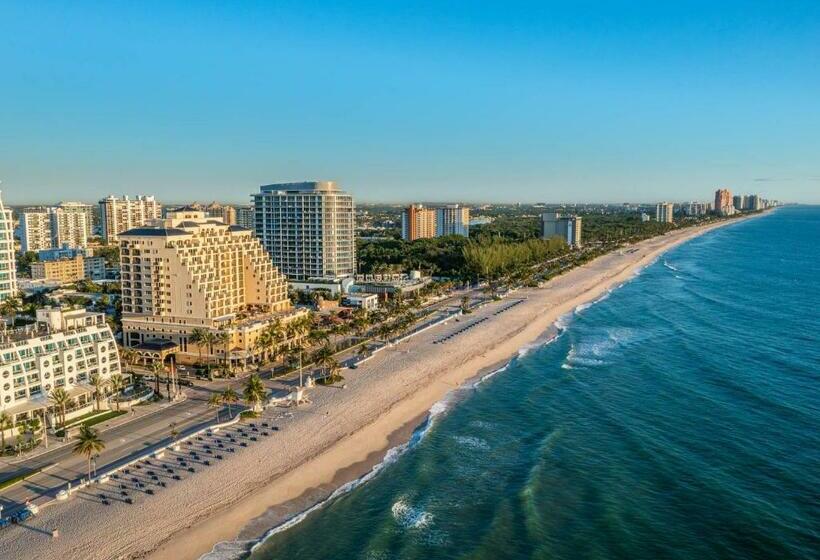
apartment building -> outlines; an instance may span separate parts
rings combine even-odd
[[[68,214],[81,214],[85,216],[86,232],[86,237],[89,238],[93,237],[96,218],[93,205],[79,202],[69,201],[62,201],[56,207],[61,211]]]
[[[91,376],[96,373],[105,379],[121,372],[120,361],[114,337],[103,314],[87,312],[83,309],[46,307],[37,310],[35,324],[0,333],[0,405],[15,423],[35,416],[48,418],[53,415],[53,406],[47,397],[54,388],[64,388],[73,400],[66,417],[83,414],[92,404],[93,387],[89,383]],[[52,417],[48,423],[54,425]]]
[[[254,231],[255,229],[255,210],[254,206],[240,206],[236,208],[236,224],[244,228]]]
[[[305,281],[312,278],[340,278],[355,274],[355,238],[354,203],[351,195],[339,189],[335,182],[329,181],[272,184],[260,187],[260,193],[253,195],[255,214],[255,232],[272,258],[274,266],[289,279],[295,281]]]
[[[59,207],[50,207],[39,209],[27,209],[20,216],[18,231],[21,243],[21,252],[39,251],[57,247],[66,247],[75,248],[87,246],[88,241],[88,234],[87,215],[83,212],[79,212],[71,210],[67,211]]]
[[[664,223],[674,223],[674,204],[667,202],[661,202],[656,205],[656,221]]]
[[[730,189],[720,189],[715,192],[715,196],[714,211],[721,215],[731,215],[735,213],[734,202]]]
[[[691,201],[683,206],[683,213],[688,216],[692,217],[697,216],[702,216],[708,214],[711,210],[711,204],[708,202],[703,202]]]
[[[411,204],[402,212],[402,239],[409,241],[413,241],[417,239],[437,237],[437,212],[435,208],[427,208],[420,204]]]
[[[436,236],[458,235],[463,236],[469,236],[470,208],[457,204],[453,204],[436,208]]]
[[[13,215],[11,209],[6,209],[0,195],[0,302],[13,297],[17,296],[18,290],[16,272],[16,263],[15,259]]]
[[[203,211],[183,210],[169,212],[166,217],[119,234],[122,296],[122,317],[124,344],[134,349],[145,363],[173,356],[173,362],[193,363],[199,360],[223,361],[226,356],[233,366],[246,364],[258,358],[261,353],[255,342],[273,321],[286,322],[304,313],[292,311],[285,278],[273,265],[268,254],[250,231],[208,216]],[[195,329],[201,329],[215,334],[226,333],[227,339],[215,345],[198,346],[190,339]]]
[[[541,235],[542,239],[548,239],[557,236],[562,238],[571,247],[580,247],[582,242],[582,218],[578,216],[564,216],[557,212],[548,212],[541,215]]]
[[[225,223],[229,225],[237,225],[237,213],[235,207],[228,205],[224,205],[214,202],[205,207],[205,211],[208,216],[220,219]]]
[[[152,220],[161,218],[161,206],[153,196],[140,195],[133,199],[126,196],[120,198],[110,195],[99,202],[100,209],[101,231],[104,243],[111,243],[116,242],[119,234],[127,230],[142,226]]]
[[[33,280],[46,280],[56,282],[63,284],[73,283],[86,278],[85,259],[81,254],[73,257],[64,257],[56,259],[35,262],[31,264],[31,276]]]

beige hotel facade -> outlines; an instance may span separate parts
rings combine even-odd
[[[147,225],[119,234],[121,269],[123,342],[125,346],[134,349],[142,362],[146,364],[173,356],[173,363],[195,363],[200,359],[224,361],[226,348],[232,366],[243,366],[258,359],[261,353],[255,341],[276,320],[286,323],[305,314],[293,309],[287,295],[287,280],[273,265],[261,242],[246,229],[209,216],[203,211],[183,209],[167,213],[166,218],[155,220]],[[228,332],[229,343],[199,348],[189,339],[196,328],[216,333]]]

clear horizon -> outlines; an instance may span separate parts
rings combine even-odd
[[[4,69],[0,97],[0,185],[6,205],[47,204],[65,200],[96,201],[109,194],[153,194],[165,205],[193,201],[247,204],[259,185],[292,180],[333,179],[362,203],[436,202],[495,203],[575,202],[598,203],[710,200],[718,187],[790,202],[820,203],[820,112],[817,108],[820,78],[815,68],[820,50],[820,4],[809,2],[689,2],[676,5],[618,0],[611,2],[474,2],[468,10],[456,3],[316,2],[308,7],[299,2],[191,5],[180,2],[90,5],[9,3],[0,7],[0,59]]]

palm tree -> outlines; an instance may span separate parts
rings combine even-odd
[[[320,348],[314,353],[313,358],[314,362],[326,371],[327,366],[334,360],[334,351],[329,345],[325,345]]]
[[[119,374],[115,374],[110,377],[109,382],[112,389],[116,410],[119,411],[120,409],[119,393],[124,389],[125,383],[123,376]]]
[[[94,388],[94,397],[96,405],[96,409],[99,411],[101,408],[101,401],[103,394],[104,389],[108,382],[98,373],[93,373],[89,379],[90,383]]]
[[[65,425],[66,407],[72,401],[65,389],[61,387],[53,389],[49,395],[49,398],[59,410],[60,425],[63,429]]]
[[[133,365],[137,357],[137,353],[132,349],[123,347],[119,347],[121,360],[126,366],[125,370],[127,374],[133,375]]]
[[[197,327],[198,328],[194,328],[189,336],[189,342],[197,346],[198,354],[198,363],[202,363],[202,352],[203,346],[209,343],[208,331],[205,329]]]
[[[229,345],[231,341],[231,336],[226,330],[220,330],[214,334],[215,343],[223,345],[224,355],[224,367],[226,372],[230,371],[229,360]]]
[[[237,403],[239,399],[239,395],[231,388],[227,388],[222,394],[221,397],[222,403],[226,404],[228,408],[229,418],[232,416],[232,412],[231,405]]]
[[[255,412],[257,412],[260,403],[265,399],[267,393],[259,375],[253,374],[248,379],[243,390],[243,397],[245,401],[251,408]]]
[[[327,362],[326,366],[330,383],[335,383],[341,378],[339,374],[341,367],[338,361],[332,358]]]
[[[2,302],[0,305],[0,313],[4,316],[12,318],[12,322],[21,308],[21,302],[19,298],[15,297],[10,297]]]
[[[12,418],[4,411],[0,411],[0,458],[5,454],[6,447],[5,434],[5,430],[9,429],[13,427]]]
[[[151,366],[151,369],[155,379],[155,394],[161,397],[160,384],[159,374],[165,371],[164,363],[154,361]]]
[[[212,393],[209,398],[207,403],[209,408],[216,408],[216,421],[219,422],[219,415],[220,409],[223,403],[222,395],[218,393]]]
[[[91,459],[93,455],[98,453],[105,449],[105,444],[99,436],[98,431],[86,425],[82,425],[77,438],[77,442],[74,446],[72,452],[79,455],[86,455],[88,466],[88,478],[91,479]]]

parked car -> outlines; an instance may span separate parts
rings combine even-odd
[[[33,516],[32,512],[29,509],[25,508],[12,515],[11,519],[13,523],[21,523],[27,520]]]
[[[12,523],[11,519],[8,517],[3,517],[5,518],[0,518],[0,529],[4,528]]]

